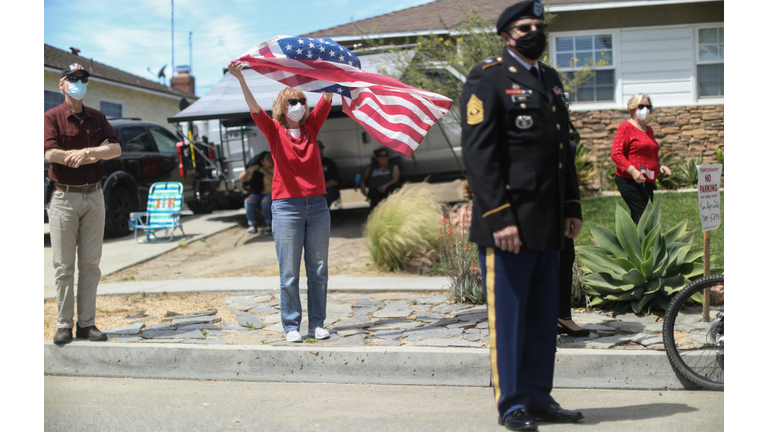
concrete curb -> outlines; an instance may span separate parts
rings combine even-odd
[[[44,374],[55,375],[180,379],[197,379],[410,385],[490,386],[491,374],[488,349],[461,348],[275,346],[168,344],[142,344],[77,342],[61,347],[44,342]],[[571,388],[636,389],[683,389],[663,352],[608,350],[558,349],[554,383],[556,387]]]

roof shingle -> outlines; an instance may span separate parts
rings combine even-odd
[[[60,70],[73,63],[79,63],[88,70],[92,77],[100,78],[106,80],[182,97],[189,99],[196,100],[196,96],[132,74],[120,70],[88,58],[73,54],[67,51],[62,50],[44,43],[44,66]]]

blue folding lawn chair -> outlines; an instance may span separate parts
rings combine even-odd
[[[157,182],[150,187],[146,212],[134,212],[130,213],[129,228],[134,231],[134,237],[138,243],[148,243],[154,241],[172,241],[177,227],[181,230],[181,234],[185,236],[180,218],[183,201],[183,184],[178,182]],[[143,230],[145,235],[139,238],[139,230]],[[158,231],[163,231],[163,235],[158,235]]]

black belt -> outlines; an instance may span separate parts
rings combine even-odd
[[[101,185],[102,184],[98,183],[93,185],[87,185],[75,186],[60,184],[55,184],[55,190],[60,191],[66,192],[83,193],[89,193],[94,192],[101,189]]]

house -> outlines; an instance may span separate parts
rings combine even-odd
[[[548,28],[548,62],[565,74],[590,64],[595,65],[595,75],[591,81],[571,92],[572,119],[589,149],[599,173],[586,188],[599,189],[609,186],[606,181],[614,167],[609,157],[611,142],[618,125],[628,118],[626,103],[633,94],[640,92],[651,95],[655,111],[651,121],[663,152],[673,152],[679,160],[702,156],[705,163],[714,163],[717,150],[724,148],[724,1],[708,0],[543,0],[546,10],[556,16]],[[509,0],[437,0],[430,3],[306,34],[307,37],[329,37],[350,48],[363,46],[364,39],[361,34],[384,45],[403,45],[418,36],[433,34],[450,36],[454,27],[466,18],[466,11],[473,9],[494,24],[502,10],[514,2]]]
[[[84,99],[85,105],[101,110],[109,118],[137,118],[158,123],[171,130],[175,130],[174,126],[167,122],[167,118],[180,111],[182,106],[186,106],[195,101],[193,78],[183,73],[173,79],[178,88],[173,88],[120,70],[79,55],[79,50],[73,48],[68,52],[46,44],[44,44],[44,74],[45,110],[58,106],[64,101],[64,96],[60,93],[58,85],[61,75],[61,70],[72,63],[79,63],[88,70],[90,74],[87,93]],[[193,85],[178,85],[178,83],[186,84],[190,80]]]

